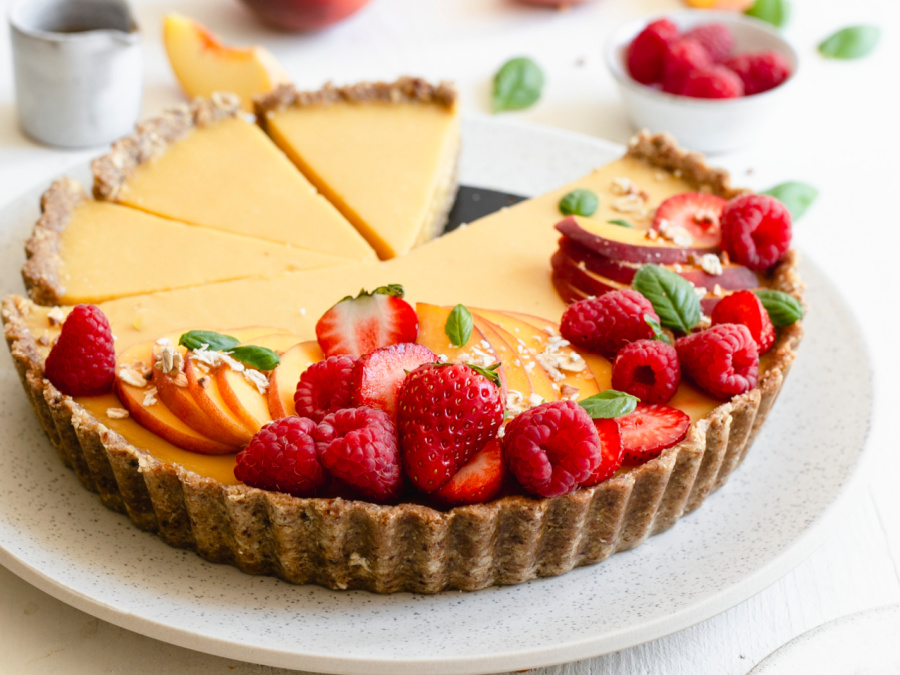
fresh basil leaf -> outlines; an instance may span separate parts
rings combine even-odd
[[[650,301],[662,325],[686,334],[699,322],[702,314],[699,300],[692,285],[678,274],[653,264],[644,264],[633,277],[632,286]]]
[[[805,213],[807,209],[818,196],[818,190],[812,186],[801,182],[792,181],[777,185],[761,193],[774,197],[783,203],[790,213],[793,220],[797,220]]]
[[[634,226],[622,219],[616,219],[612,220],[608,220],[607,223],[616,225],[627,228],[634,229]]]
[[[822,42],[817,49],[824,57],[848,60],[861,58],[866,56],[874,50],[880,39],[880,28],[869,25],[861,25],[844,28],[838,31]]]
[[[524,56],[507,61],[501,68],[494,77],[493,98],[493,112],[499,112],[509,110],[521,110],[529,107],[539,100],[544,83],[544,75],[540,67],[531,59]]]
[[[798,300],[792,295],[774,289],[760,289],[754,291],[768,313],[773,325],[781,327],[791,325],[803,317],[804,313],[802,306]]]
[[[659,323],[653,319],[650,315],[644,313],[643,317],[644,321],[650,326],[654,334],[653,340],[662,341],[670,345],[672,344],[669,337],[662,329]]]
[[[280,358],[277,353],[268,348],[250,345],[236,347],[228,352],[232,357],[244,364],[261,371],[270,371],[276,368],[280,363]]]
[[[639,400],[638,398],[626,393],[614,390],[607,390],[577,402],[589,415],[593,419],[606,419],[620,417],[634,411]]]
[[[486,368],[475,364],[465,364],[470,368],[486,378],[498,387],[502,386],[499,374],[500,363],[496,363]]]
[[[472,315],[466,307],[458,303],[450,313],[445,325],[445,333],[448,337],[452,345],[456,347],[461,347],[468,343],[473,329],[473,319]]]
[[[783,27],[788,22],[790,15],[790,3],[785,0],[756,0],[756,2],[744,12],[748,15],[769,23],[779,28]]]
[[[179,345],[183,346],[190,350],[200,350],[205,343],[210,351],[228,351],[239,345],[240,341],[236,338],[211,331],[195,330],[181,335],[179,339]]]
[[[599,199],[597,195],[590,190],[579,188],[566,194],[560,201],[558,207],[560,212],[564,215],[592,216],[596,211],[599,204]]]

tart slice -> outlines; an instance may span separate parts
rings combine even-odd
[[[448,83],[434,86],[415,78],[402,78],[392,83],[362,83],[345,87],[327,86],[320,91],[304,92],[286,84],[255,101],[259,123],[304,174],[360,232],[384,260],[401,254],[441,234],[456,192],[456,168],[459,149],[459,124],[455,90]]]
[[[95,196],[174,220],[356,260],[375,259],[374,251],[338,211],[319,194],[257,126],[246,120],[241,113],[240,100],[232,94],[218,94],[207,100],[198,100],[189,106],[169,111],[162,116],[138,124],[135,134],[117,141],[110,152],[92,162]]]
[[[32,300],[44,305],[94,303],[112,299],[243,278],[266,276],[292,270],[311,269],[349,263],[348,259],[257,239],[184,224],[110,202],[91,200],[77,181],[62,179],[53,184],[41,197],[42,215],[26,245],[27,261],[21,272]]]

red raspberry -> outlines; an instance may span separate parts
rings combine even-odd
[[[724,207],[720,221],[722,233],[721,248],[727,252],[732,260],[755,270],[767,269],[776,263],[789,249],[792,236],[792,225],[790,213],[782,203],[771,196],[748,194],[733,199]]]
[[[504,448],[511,472],[528,492],[543,497],[554,497],[570,493],[585,481],[589,480],[602,461],[601,442],[592,419],[582,407],[569,399],[539,405],[517,416],[508,424],[503,440]]]
[[[431,364],[420,365],[406,377],[400,391],[397,412],[402,461],[406,474],[417,488],[427,493],[437,491],[484,446],[496,433],[503,420],[503,409],[500,386],[465,364]]]
[[[624,446],[616,419],[594,419],[593,423],[600,439],[600,445],[602,460],[595,470],[587,480],[583,481],[582,486],[587,487],[599,484],[613,476],[622,464],[624,457]]]
[[[681,95],[694,98],[715,99],[724,99],[740,97],[744,95],[744,87],[740,78],[733,72],[724,66],[715,65],[708,68],[694,71],[687,76],[680,91]]]
[[[630,289],[609,292],[596,298],[589,298],[570,305],[563,315],[560,327],[562,336],[577,346],[603,355],[611,359],[627,343],[641,339],[649,339],[653,337],[653,331],[644,318],[645,314],[658,323],[659,318],[649,301],[638,292]]]
[[[114,342],[108,320],[98,307],[91,305],[78,305],[70,312],[62,326],[61,333],[45,362],[45,376],[61,393],[73,396],[97,396],[111,391],[115,378],[115,357]]]
[[[644,84],[652,84],[662,80],[664,59],[669,43],[677,39],[679,32],[677,26],[667,19],[662,19],[649,24],[644,30],[635,37],[628,47],[626,57],[627,68],[630,75],[637,81]]]
[[[724,399],[747,392],[757,386],[759,360],[757,347],[750,332],[745,326],[737,324],[719,324],[700,332],[678,339],[675,346],[682,366],[682,373],[689,377],[702,389],[713,396]]]
[[[680,94],[687,77],[695,71],[707,69],[713,65],[708,53],[700,43],[694,40],[682,38],[672,43],[669,47],[664,60],[663,81],[663,90],[669,93]]]
[[[680,366],[675,348],[667,343],[656,340],[638,340],[627,345],[620,350],[614,362],[612,373],[612,388],[629,393],[646,403],[665,403],[674,396],[680,381]]]
[[[785,81],[791,74],[790,65],[782,55],[773,51],[741,54],[724,62],[726,66],[737,74],[743,82],[745,95],[750,95],[770,90]]]
[[[295,406],[298,415],[319,422],[328,414],[344,408],[352,407],[352,372],[357,360],[354,356],[336,355],[312,365],[302,373],[294,395]]]
[[[248,485],[262,489],[285,492],[298,497],[315,495],[326,483],[328,478],[319,460],[315,442],[311,434],[317,425],[310,419],[294,416],[288,416],[266,424],[256,433],[249,443],[237,456],[234,474],[237,479]]]
[[[747,327],[757,345],[759,354],[767,353],[775,343],[775,330],[767,311],[760,300],[752,291],[742,290],[727,296],[718,302],[714,308],[711,317],[713,325],[728,323],[739,324]]]
[[[341,409],[326,416],[313,432],[322,464],[336,477],[348,484],[366,498],[376,502],[388,502],[396,500],[402,491],[403,483],[399,460],[396,431],[390,417],[381,410],[365,407]]]
[[[734,44],[734,38],[730,30],[726,25],[719,23],[711,23],[697,26],[686,33],[684,37],[697,41],[706,51],[713,63],[721,63],[728,59]]]

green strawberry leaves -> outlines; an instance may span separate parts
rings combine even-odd
[[[501,364],[497,362],[486,368],[478,365],[466,363],[467,367],[486,378],[496,386],[500,388],[501,384],[499,369]]]
[[[541,95],[544,83],[544,75],[542,69],[531,59],[524,56],[507,61],[501,68],[494,77],[493,98],[493,112],[526,109],[538,101]]]
[[[793,296],[778,290],[768,289],[762,289],[754,291],[768,313],[773,325],[780,327],[791,325],[803,317],[804,313],[801,303]]]
[[[558,207],[560,212],[564,215],[590,216],[595,213],[599,205],[599,198],[593,191],[586,189],[580,188],[567,193],[560,201]]]
[[[457,304],[450,313],[445,324],[445,333],[448,337],[452,345],[456,347],[461,347],[468,343],[472,332],[474,323],[471,312],[463,305]]]
[[[634,411],[639,399],[629,394],[614,390],[607,390],[577,402],[587,412],[592,419],[607,419],[619,417],[626,415]]]
[[[636,273],[632,283],[633,287],[650,301],[663,326],[686,334],[699,323],[702,314],[699,300],[693,286],[687,280],[675,273],[653,264],[645,264]]]

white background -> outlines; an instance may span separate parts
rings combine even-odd
[[[900,134],[897,113],[900,96],[900,4],[896,0],[793,0],[793,18],[785,33],[801,53],[802,63],[793,103],[756,146],[713,159],[733,172],[735,183],[761,189],[789,179],[815,184],[822,196],[796,227],[795,244],[829,274],[853,308],[867,340],[875,370],[876,404],[868,448],[873,460],[826,543],[792,572],[765,591],[713,619],[652,643],[587,661],[534,671],[543,675],[619,673],[743,673],[783,643],[814,626],[859,610],[900,601],[900,454],[893,427],[899,400],[897,275]],[[466,113],[489,113],[491,76],[510,56],[529,55],[543,66],[548,82],[538,105],[510,117],[572,130],[622,143],[633,133],[601,57],[605,39],[615,26],[634,17],[681,8],[677,0],[592,0],[565,13],[526,7],[509,0],[377,0],[353,18],[331,30],[313,35],[284,35],[265,30],[234,0],[133,1],[144,39],[145,117],[183,100],[165,59],[160,37],[162,15],[173,9],[198,19],[233,44],[259,43],[269,47],[300,87],[318,87],[328,79],[341,83],[411,74],[456,81]],[[282,673],[287,671],[209,656],[142,637],[65,606],[0,567],[0,673]],[[26,190],[99,153],[98,149],[77,152],[49,149],[27,140],[17,127],[8,34],[0,30],[0,209]],[[836,29],[855,23],[876,23],[884,31],[878,50],[864,61],[828,62],[816,56],[815,45]],[[843,396],[839,382],[834,382],[834,397]]]

